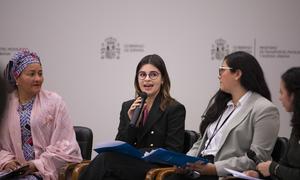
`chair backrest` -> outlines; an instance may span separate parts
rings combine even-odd
[[[278,163],[285,154],[288,147],[288,138],[284,137],[278,137],[276,141],[276,143],[273,150],[271,155],[273,160]]]
[[[76,139],[80,147],[81,153],[84,160],[90,160],[91,158],[92,149],[93,139],[93,133],[91,129],[86,127],[78,126],[74,126],[74,130],[76,135]]]
[[[192,130],[185,130],[184,145],[184,153],[188,152],[189,150],[198,139],[199,138],[199,134],[196,132]]]

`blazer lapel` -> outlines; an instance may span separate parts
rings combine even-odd
[[[230,122],[227,127],[224,131],[219,147],[222,147],[227,137],[232,130],[234,128],[244,120],[248,114],[253,108],[255,102],[258,98],[258,96],[257,94],[253,92],[251,96],[248,99],[240,110],[233,118]]]
[[[155,100],[149,112],[148,117],[145,124],[143,128],[143,133],[142,131],[141,136],[138,137],[138,141],[142,140],[146,133],[150,131],[152,126],[156,123],[155,122],[159,120],[163,113],[160,109],[159,104],[160,106],[160,99],[159,95],[158,95]]]

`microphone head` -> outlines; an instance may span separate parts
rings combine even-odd
[[[147,97],[147,93],[143,92],[142,91],[139,95],[142,99],[146,99]]]
[[[260,159],[259,159],[256,154],[253,150],[249,150],[247,153],[248,158],[255,162],[256,165],[264,161]]]
[[[251,159],[252,159],[252,160],[256,158],[256,153],[252,150],[251,149],[247,152],[247,156]]]

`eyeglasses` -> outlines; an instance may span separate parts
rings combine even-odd
[[[225,66],[220,66],[219,69],[219,76],[221,76],[225,70],[232,70],[233,68]]]
[[[142,80],[146,79],[147,75],[152,81],[153,80],[157,79],[160,74],[160,73],[155,71],[151,71],[147,74],[147,73],[143,71],[139,71],[141,72],[138,72],[138,77],[141,81]]]

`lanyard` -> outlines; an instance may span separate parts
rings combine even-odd
[[[215,127],[212,135],[209,140],[207,145],[205,146],[204,150],[206,150],[210,144],[212,140],[217,133],[224,125],[229,118],[235,110],[235,107],[225,119],[222,123],[218,129],[218,126],[221,120],[224,113],[220,117],[218,120],[216,127]]]

